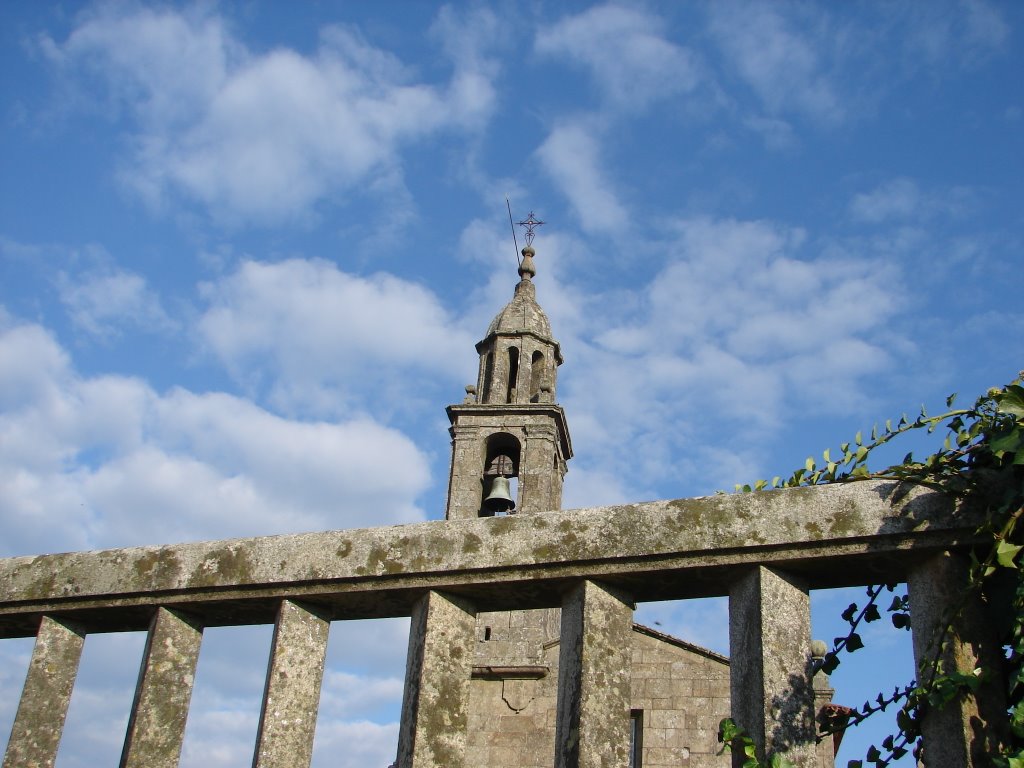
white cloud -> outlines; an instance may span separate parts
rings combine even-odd
[[[329,262],[294,259],[277,263],[243,262],[233,274],[203,287],[203,294],[209,305],[199,322],[199,334],[216,356],[243,381],[264,376],[273,382],[272,398],[283,406],[317,412],[341,412],[364,403],[372,394],[378,403],[393,397],[396,405],[433,380],[458,382],[473,361],[465,356],[476,341],[456,325],[435,295],[420,286],[383,273],[363,278],[345,273]]]
[[[494,83],[500,73],[500,67],[491,50],[500,45],[503,38],[501,22],[492,10],[481,6],[457,11],[448,4],[440,9],[430,29],[431,36],[437,40],[456,67],[448,89],[449,109],[459,115],[460,121],[481,129],[497,107]]]
[[[598,501],[576,485],[581,477],[619,498],[663,497],[679,486],[710,492],[762,473],[766,458],[750,451],[790,416],[857,408],[871,379],[893,365],[894,350],[907,343],[893,327],[893,319],[909,308],[901,299],[899,270],[886,263],[850,252],[837,253],[817,243],[809,243],[806,232],[765,221],[696,218],[679,220],[661,245],[664,267],[641,289],[590,295],[583,300],[580,315],[602,320],[570,343],[562,336],[569,360],[559,382],[563,402],[570,416],[580,471],[567,477],[566,499],[573,504]]]
[[[320,713],[321,717],[349,720],[357,719],[363,713],[376,710],[384,706],[391,706],[402,698],[404,681],[402,677],[378,677],[354,674],[341,670],[329,670],[325,676]]]
[[[853,217],[861,221],[876,223],[890,219],[911,219],[918,211],[922,202],[922,196],[917,184],[909,178],[897,178],[879,186],[870,192],[856,194],[850,204],[850,212]]]
[[[60,298],[76,327],[95,337],[106,338],[117,334],[125,325],[156,332],[172,330],[176,325],[165,312],[156,293],[148,287],[145,278],[138,274],[119,269],[109,269],[83,272],[74,275],[61,271],[57,281]]]
[[[343,27],[326,28],[317,52],[309,56],[282,47],[260,55],[244,49],[220,17],[197,10],[143,9],[107,4],[86,15],[63,44],[45,37],[41,47],[69,78],[86,69],[109,87],[114,103],[130,117],[132,155],[122,174],[127,183],[155,203],[171,190],[204,205],[212,214],[230,222],[275,223],[307,214],[318,201],[362,193],[378,179],[393,177],[403,146],[439,131],[480,129],[493,111],[494,98],[487,70],[458,65],[449,84],[416,83],[398,59]]]
[[[788,150],[796,146],[797,140],[792,126],[787,122],[778,118],[750,117],[745,120],[746,126],[752,131],[760,135],[763,139],[767,148],[775,151]]]
[[[855,220],[874,224],[905,221],[918,222],[940,216],[960,216],[972,206],[974,195],[970,189],[958,187],[938,192],[922,190],[915,180],[904,177],[898,177],[881,183],[869,192],[859,193],[854,196],[849,205],[850,214]]]
[[[1004,18],[1000,7],[984,0],[959,0],[955,2],[941,2],[895,7],[892,11],[899,14],[901,23],[900,28],[904,36],[903,42],[909,55],[919,63],[933,65],[953,62],[971,67],[987,60],[994,54],[1001,51],[1010,37],[1011,28]]]
[[[624,234],[628,224],[628,212],[619,200],[612,183],[600,166],[601,147],[590,129],[578,123],[567,123],[554,129],[536,152],[544,169],[568,199],[584,230],[588,232]]]
[[[611,101],[621,107],[639,106],[695,89],[700,80],[700,65],[693,52],[665,39],[660,19],[638,9],[614,4],[606,4],[590,8],[578,15],[566,17],[554,24],[543,28],[536,35],[535,50],[546,55],[565,55],[589,70],[597,88]]]
[[[0,331],[0,522],[6,554],[230,537],[303,530],[319,530],[413,521],[423,517],[414,500],[430,482],[426,457],[402,434],[362,417],[338,423],[294,421],[278,417],[243,399],[223,393],[196,394],[179,388],[161,396],[140,380],[113,376],[81,377],[57,343],[38,325],[13,325]]]
[[[104,2],[84,12],[66,41],[59,43],[46,36],[40,37],[40,46],[45,55],[58,66],[70,69],[81,68],[106,80],[112,99],[111,109],[127,108],[151,130],[179,127],[189,122],[213,100],[227,78],[229,69],[245,58],[245,52],[232,38],[222,19],[202,12],[198,6],[182,12]]]
[[[757,3],[717,2],[710,5],[710,32],[721,47],[729,63],[758,96],[766,110],[774,116],[793,111],[801,112],[820,120],[835,121],[844,118],[845,107],[825,68],[823,60],[826,56],[817,44],[829,38],[820,33],[814,36],[804,32],[824,23],[823,19],[814,19],[810,25],[805,21],[799,30],[784,14],[784,8],[777,5]]]
[[[370,722],[335,721],[318,725],[313,763],[314,768],[363,768],[370,766],[385,768],[396,760],[399,724],[395,722],[383,725]]]

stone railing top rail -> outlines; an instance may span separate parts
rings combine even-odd
[[[284,597],[305,600],[335,619],[409,614],[413,601],[427,589],[442,589],[484,599],[491,610],[558,605],[561,585],[572,579],[597,578],[626,588],[638,601],[727,594],[731,569],[753,563],[778,563],[804,576],[811,588],[901,579],[914,554],[969,544],[977,521],[938,493],[874,481],[746,494],[726,495],[524,515],[326,532],[0,559],[0,637],[34,635],[40,614],[58,612],[97,631],[144,628],[154,604],[173,605],[198,613],[208,624],[239,624],[272,620],[275,601]]]

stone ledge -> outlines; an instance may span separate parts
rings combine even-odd
[[[559,605],[563,587],[578,578],[597,578],[621,586],[641,600],[726,594],[731,572],[753,562],[783,564],[801,571],[812,586],[833,586],[899,576],[907,561],[906,553],[962,546],[972,541],[977,521],[940,494],[881,481],[748,493],[493,518],[434,522],[400,526],[0,559],[0,583],[5,584],[5,599],[0,605],[0,636],[29,634],[25,623],[47,611],[93,611],[137,607],[141,619],[153,605],[166,604],[200,613],[207,622],[258,623],[276,599],[309,600],[335,618],[404,615],[424,589],[447,589],[495,610]]]

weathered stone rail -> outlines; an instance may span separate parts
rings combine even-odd
[[[308,766],[330,620],[406,615],[413,617],[399,757],[401,766],[462,766],[475,611],[563,606],[557,766],[603,766],[609,742],[622,738],[628,723],[628,691],[618,684],[593,686],[590,678],[618,674],[600,667],[599,660],[631,623],[634,601],[730,595],[733,716],[769,751],[785,751],[801,765],[814,766],[813,692],[809,682],[809,589],[909,579],[912,601],[930,606],[950,595],[954,553],[971,544],[977,522],[937,494],[877,482],[731,495],[516,516],[448,521],[379,528],[0,559],[0,637],[36,636],[36,646],[3,767],[52,765],[86,633],[148,629],[149,637],[121,765],[177,765],[203,626],[276,623],[254,766]],[[966,708],[955,716],[960,726],[929,737],[957,742],[967,764],[971,736]],[[942,613],[922,611],[930,625],[914,619],[915,644],[924,648]]]

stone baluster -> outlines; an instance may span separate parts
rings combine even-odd
[[[460,599],[432,590],[417,601],[412,614],[397,762],[398,768],[461,768],[465,766],[467,712],[475,641],[476,614],[473,607]]]
[[[202,637],[203,627],[194,620],[168,608],[158,608],[150,625],[120,765],[124,768],[175,768],[179,762],[185,727]]]
[[[596,582],[582,581],[566,595],[562,603],[555,755],[555,768],[597,768],[605,766],[628,766],[630,735],[630,676],[633,605],[628,598]]]
[[[56,617],[44,616],[41,621],[20,702],[3,763],[3,768],[20,768],[26,766],[53,768],[84,644],[85,632],[70,623]]]
[[[281,602],[276,620],[258,733],[253,768],[308,768],[311,760],[330,623],[313,610],[286,598]]]
[[[729,598],[730,624],[730,684],[732,717],[755,741],[760,759],[781,753],[801,768],[816,766],[814,694],[811,649],[809,594],[806,587],[795,577],[764,566],[755,566],[744,572],[731,586]],[[745,758],[734,751],[733,766],[740,766]]]
[[[908,588],[915,660],[919,667],[939,655],[944,671],[968,674],[980,667],[992,673],[1001,667],[1001,650],[991,633],[991,623],[976,598],[960,603],[967,580],[967,564],[961,556],[944,553],[933,557],[911,570],[908,580]],[[924,748],[923,765],[932,768],[972,768],[990,765],[990,757],[1007,730],[1004,682],[1001,675],[996,673],[983,680],[974,695],[952,701],[941,709],[927,711],[921,724]],[[978,727],[983,717],[987,727]],[[955,616],[953,609],[959,605],[960,611]]]

